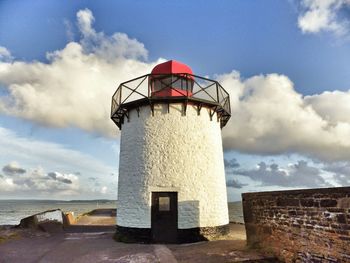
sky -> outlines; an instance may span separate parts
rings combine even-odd
[[[229,201],[241,200],[241,192],[341,186],[350,185],[350,0],[337,0],[193,1],[54,1],[34,1],[0,0],[0,199],[116,199],[117,193],[120,133],[109,117],[111,96],[121,82],[149,73],[156,64],[172,59],[188,64],[196,74],[217,80],[230,93],[232,116],[227,126],[222,130],[228,197]]]

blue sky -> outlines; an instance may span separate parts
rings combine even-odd
[[[230,123],[223,131],[229,200],[239,200],[241,192],[267,190],[348,185],[350,181],[350,41],[349,34],[350,4],[349,0],[261,1],[64,1],[13,1],[0,1],[0,151],[0,198],[52,198],[57,199],[116,198],[118,166],[119,134],[108,117],[110,98],[118,83],[149,72],[157,63],[169,59],[176,59],[189,65],[197,75],[207,76],[219,80],[230,93],[233,113]]]

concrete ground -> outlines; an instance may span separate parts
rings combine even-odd
[[[231,230],[230,235],[223,240],[185,244],[127,244],[114,241],[113,239],[115,219],[110,218],[112,225],[109,224],[105,214],[90,214],[79,218],[76,225],[60,233],[48,233],[36,230],[24,229],[16,229],[5,227],[0,228],[0,262],[3,263],[35,263],[54,262],[61,263],[85,263],[94,262],[135,263],[148,262],[152,263],[159,262],[171,263],[176,262],[212,262],[216,263],[225,262],[277,262],[258,251],[248,249],[245,245],[245,230],[244,225],[234,224],[230,224]],[[100,218],[105,225],[97,225],[99,221]]]

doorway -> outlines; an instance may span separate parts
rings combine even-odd
[[[153,242],[160,243],[177,243],[178,213],[177,192],[152,192],[152,201],[151,222],[152,236]]]

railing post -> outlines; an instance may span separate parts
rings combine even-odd
[[[112,117],[115,110],[115,107],[113,101],[114,103],[114,99],[112,96],[111,107],[111,114],[110,112],[111,116]]]
[[[217,103],[219,103],[219,95],[218,88],[218,84],[216,81],[216,89],[217,99]]]
[[[189,80],[188,82],[189,78],[189,76],[187,73],[185,78],[186,88],[186,92],[187,98],[189,95],[189,91],[188,84]]]
[[[123,85],[121,85],[120,88],[120,94],[119,98],[120,96],[119,101],[119,105],[121,105],[122,101],[122,91]]]
[[[151,82],[150,79],[149,74],[147,77],[148,79],[148,99],[150,96]]]

